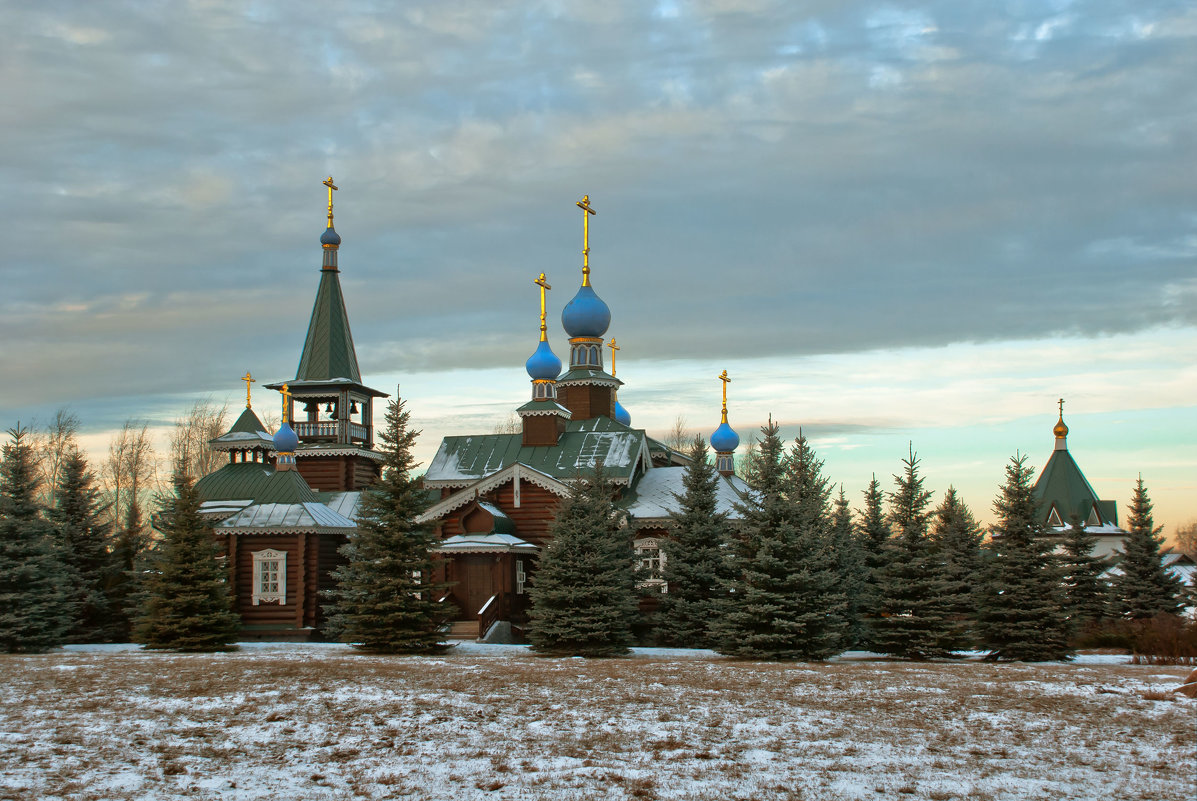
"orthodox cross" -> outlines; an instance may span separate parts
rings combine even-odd
[[[589,216],[595,215],[596,211],[592,209],[588,195],[584,195],[583,199],[575,204],[584,211],[584,243],[583,254],[584,258],[583,273],[583,286],[590,286],[589,278],[590,270],[588,258],[589,258],[588,226],[589,220]]]
[[[1060,418],[1062,419],[1062,415],[1064,402],[1065,402],[1063,398],[1060,398],[1058,402]]]
[[[239,380],[246,381],[246,409],[251,408],[251,398],[250,391],[251,389],[250,384],[255,382],[248,370],[244,377]]]
[[[551,286],[547,283],[545,273],[542,272],[538,278],[534,279],[534,283],[540,287],[540,341],[547,341],[546,312],[546,301],[545,291],[551,289]]]
[[[722,422],[727,423],[727,386],[731,380],[728,375],[726,368],[718,377],[722,383],[722,393],[723,397],[722,404]]]
[[[612,338],[607,346],[611,351],[611,363],[612,369],[611,374],[613,378],[616,373],[616,352],[622,349],[617,344],[615,339]]]
[[[333,179],[330,175],[323,183],[328,189],[328,209],[327,213],[328,221],[328,228],[333,228],[333,191],[339,188],[333,184]]]
[[[289,423],[289,411],[292,394],[289,390],[289,385],[284,382],[280,390],[284,400],[282,414],[282,423]]]

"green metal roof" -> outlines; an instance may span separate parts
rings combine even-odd
[[[521,433],[445,437],[425,474],[425,482],[432,483],[467,484],[496,472],[518,462],[559,480],[568,480],[591,469],[597,459],[601,459],[609,476],[617,480],[627,480],[634,474],[641,449],[645,447],[645,436],[642,431],[630,428],[606,417],[568,422],[556,446],[524,447]]]
[[[295,379],[313,381],[325,381],[336,378],[347,378],[360,385],[361,378],[337,270],[322,270],[320,281],[303,351]]]
[[[557,379],[558,383],[573,381],[581,381],[598,380],[616,385],[621,385],[625,382],[601,370],[597,370],[586,368],[576,368],[570,370],[566,373]]]
[[[1082,523],[1087,520],[1095,504],[1104,522],[1117,525],[1116,502],[1099,500],[1095,491],[1087,480],[1071,455],[1065,448],[1053,452],[1033,488],[1034,495],[1045,515],[1051,507],[1055,506],[1063,523],[1067,525],[1074,514]]]
[[[228,433],[241,433],[256,434],[260,432],[266,432],[266,428],[251,408],[247,407],[238,418],[230,429]]]
[[[316,494],[297,471],[293,470],[275,471],[260,489],[254,494],[253,498],[255,505],[269,504],[295,504],[309,502],[317,502],[318,498]]]
[[[244,500],[253,499],[257,493],[264,488],[268,480],[275,472],[272,466],[261,463],[244,462],[229,464],[199,479],[195,487],[202,501]]]

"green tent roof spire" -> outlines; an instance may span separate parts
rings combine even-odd
[[[332,193],[336,188],[331,177],[324,182],[328,189],[328,226],[321,240],[324,256],[319,286],[304,346],[296,376],[297,380],[321,381],[344,378],[360,384],[361,377],[339,280],[337,253],[341,240],[332,227]]]

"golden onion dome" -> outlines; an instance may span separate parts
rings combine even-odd
[[[1067,426],[1064,422],[1061,414],[1060,418],[1053,428],[1053,433],[1056,438],[1065,438],[1068,434],[1069,430]]]

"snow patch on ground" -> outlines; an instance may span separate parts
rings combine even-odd
[[[463,643],[437,657],[374,657],[340,644],[246,643],[238,652],[198,655],[141,651],[137,646],[72,646],[48,655],[0,657],[0,799],[295,799],[705,799],[987,799],[1096,798],[1191,799],[1196,795],[1194,723],[1197,701],[1170,694],[1190,669],[1128,665],[1126,655],[1084,655],[1072,664],[989,664],[976,653],[963,660],[905,664],[854,651],[824,664],[733,661],[703,650],[635,649],[628,658],[601,660],[538,657],[522,646]]]

